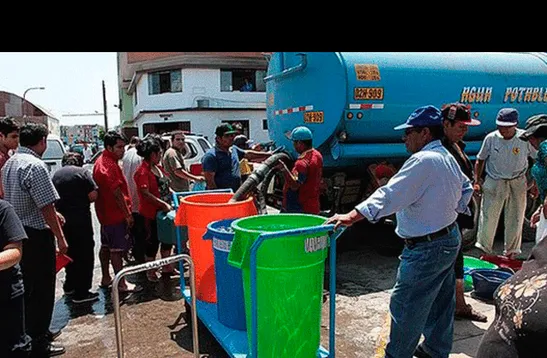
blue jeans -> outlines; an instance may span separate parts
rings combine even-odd
[[[391,326],[389,341],[386,347],[386,357],[393,358],[411,358],[417,346],[422,333],[426,337],[421,347],[434,358],[447,358],[451,350],[453,341],[453,329],[455,305],[455,274],[454,265],[461,243],[461,237],[457,224],[451,232],[430,242],[417,243],[411,248],[405,247],[400,257],[401,262],[399,266],[395,286],[392,293],[390,302]]]

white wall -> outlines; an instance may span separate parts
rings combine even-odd
[[[266,109],[265,101],[266,97],[265,92],[220,92],[220,69],[184,69],[182,72],[182,92],[172,93],[165,93],[153,95],[148,95],[148,75],[144,74],[137,85],[136,89],[138,102],[134,109],[134,117],[136,118],[141,110],[168,110],[186,108],[193,108],[197,107],[197,99],[209,99],[210,107],[221,108],[255,108]]]
[[[249,120],[249,125],[250,139],[260,142],[265,142],[269,141],[268,131],[262,129],[262,123],[266,116],[265,110],[194,110],[185,112],[171,112],[172,116],[166,122],[191,121],[191,131],[195,133],[206,135],[211,143],[214,144],[214,133],[216,126],[220,124],[223,120]],[[167,123],[156,113],[152,114],[145,114],[136,121],[138,128],[140,138],[144,135],[142,126],[146,123]]]

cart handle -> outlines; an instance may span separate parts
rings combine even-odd
[[[119,283],[122,278],[127,275],[161,267],[172,263],[185,261],[189,264],[190,278],[191,306],[192,310],[192,334],[194,354],[196,358],[200,358],[199,347],[198,324],[197,317],[195,289],[196,289],[195,282],[194,264],[192,259],[189,255],[183,254],[173,256],[125,268],[118,272],[113,280],[112,291],[116,334],[117,352],[117,358],[124,358],[123,338],[122,331],[122,324],[120,311],[119,294]],[[184,277],[183,272],[181,269],[181,277]]]
[[[337,231],[333,232],[335,225],[329,224],[300,229],[285,230],[272,233],[268,233],[260,234],[255,242],[251,245],[250,258],[251,304],[251,324],[252,332],[250,344],[252,348],[251,350],[256,358],[258,350],[258,323],[257,288],[256,282],[257,270],[257,254],[259,246],[266,240],[292,235],[301,234],[311,234],[328,231],[329,235],[330,272],[329,293],[330,300],[329,311],[329,358],[335,358],[335,306],[336,254],[336,245],[330,244],[336,242],[337,238],[345,231],[346,227],[342,226]]]

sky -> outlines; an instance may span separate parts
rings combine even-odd
[[[29,90],[24,99],[49,111],[59,120],[61,125],[90,124],[104,124],[104,115],[88,116],[66,116],[76,114],[103,113],[103,98],[102,81],[105,80],[108,122],[109,129],[119,124],[120,111],[115,107],[119,102],[117,71],[117,52],[0,52],[0,91],[10,92],[22,97],[26,89],[33,87],[45,87],[45,90]]]

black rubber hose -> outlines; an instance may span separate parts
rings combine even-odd
[[[240,201],[245,199],[264,179],[271,170],[273,168],[277,165],[279,160],[282,160],[287,162],[291,160],[287,153],[280,152],[274,154],[264,161],[260,167],[252,172],[249,176],[236,192],[230,201]]]

